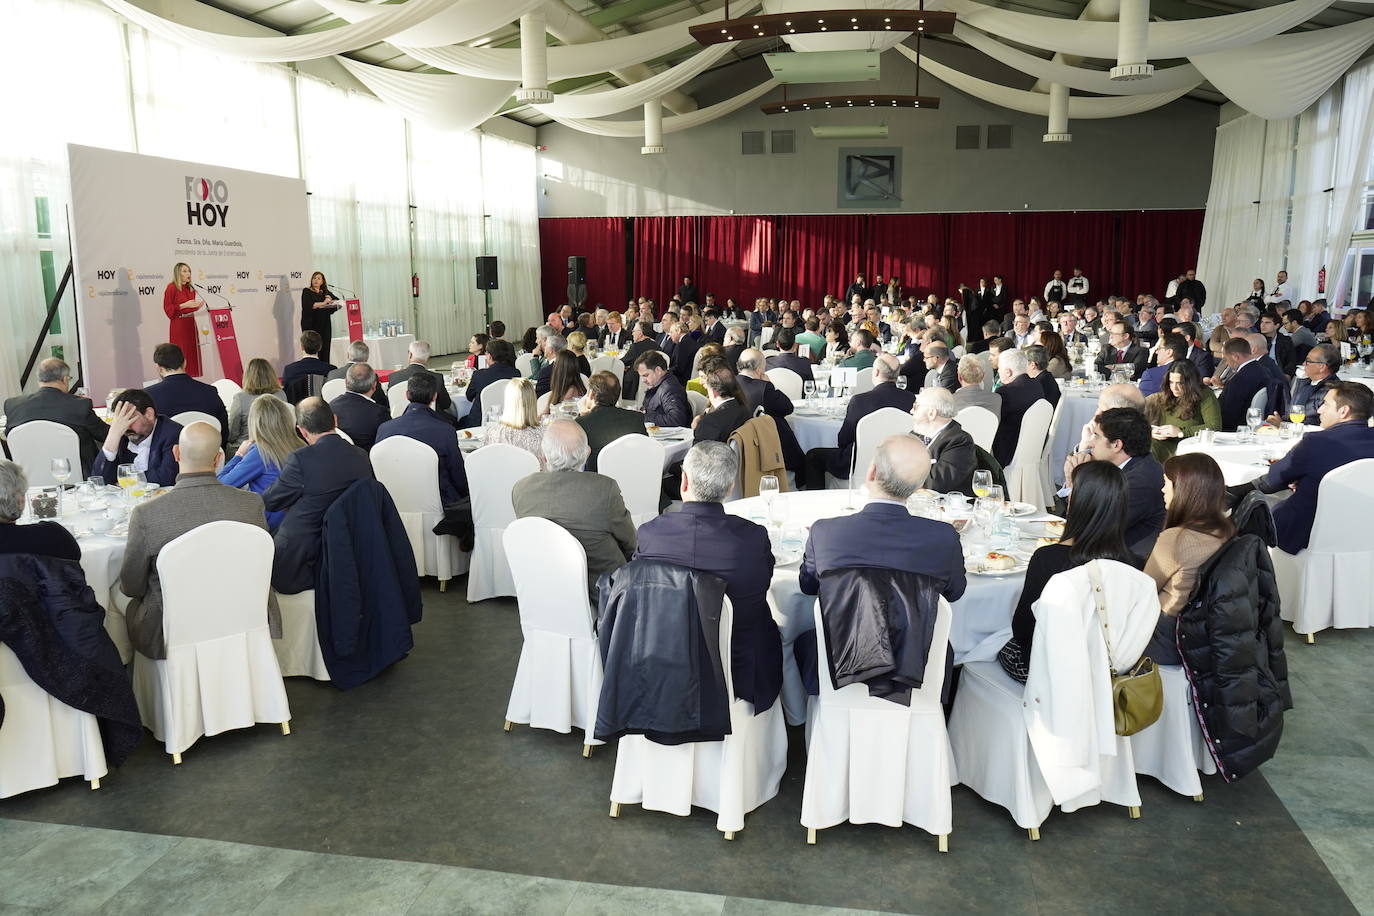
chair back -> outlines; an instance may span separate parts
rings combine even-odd
[[[438,483],[438,456],[432,448],[424,443],[406,436],[391,436],[376,443],[368,454],[377,480],[386,488],[399,513],[436,513],[442,515],[443,511]]]
[[[997,381],[997,374],[992,367],[991,354],[986,350],[974,355],[981,361],[984,372],[984,378],[982,384],[983,390],[992,391]]]
[[[607,355],[603,355],[589,361],[589,364],[592,374],[602,371],[607,371],[617,375],[619,378],[618,370],[621,365],[618,357]]]
[[[214,640],[267,627],[267,607],[274,550],[272,536],[264,529],[240,522],[222,520],[206,523],[172,540],[159,551],[156,562],[162,591],[164,610],[163,626],[167,650]]]
[[[479,419],[485,419],[488,411],[494,407],[500,409],[504,408],[504,400],[505,392],[511,380],[507,379],[501,379],[487,385],[480,394],[478,404],[473,407],[481,412]]]
[[[474,524],[477,528],[503,528],[515,520],[512,498],[513,487],[517,481],[539,471],[539,460],[528,451],[506,443],[493,443],[465,456],[465,467],[470,489]]]
[[[526,353],[517,356],[515,364],[521,378],[530,378],[533,372],[534,358],[533,354]]]
[[[229,379],[221,379],[212,383],[225,407],[226,411],[230,409],[233,400],[236,395],[242,391],[241,385]]]
[[[951,349],[951,357],[956,360],[962,358],[966,353],[966,348],[961,345],[957,345]]]
[[[1266,386],[1256,391],[1248,408],[1254,409],[1258,409],[1267,417],[1266,411],[1269,403],[1269,387]]]
[[[866,369],[861,369],[857,372],[854,386],[851,390],[851,394],[860,394],[873,390],[875,383],[871,367]]]
[[[851,481],[856,474],[860,482],[864,478],[876,452],[878,446],[886,437],[911,432],[914,420],[910,414],[897,408],[886,407],[867,415],[857,421],[854,450],[854,461],[851,474]]]
[[[347,391],[345,378],[326,380],[321,389],[321,397],[327,402],[331,401]]]
[[[326,379],[326,375],[316,374],[309,374],[296,379],[285,388],[284,393],[288,403],[294,406],[309,397],[320,396]]]
[[[185,411],[170,417],[173,421],[184,427],[197,422],[207,423],[215,428],[217,432],[222,432],[221,423],[217,418],[207,413],[199,411]]]
[[[513,578],[522,629],[537,629],[572,637],[593,638],[593,613],[589,603],[588,573],[585,549],[571,534],[552,521],[536,516],[511,521],[503,533],[504,547]]]
[[[33,420],[14,427],[6,439],[13,460],[23,467],[30,486],[51,486],[56,484],[51,472],[51,460],[55,458],[68,458],[73,481],[79,481],[82,476],[79,439],[75,431],[65,425],[45,420]]]
[[[1308,546],[1308,551],[1339,553],[1352,552],[1352,527],[1374,516],[1374,490],[1368,483],[1374,475],[1374,457],[1354,461],[1328,472],[1319,484],[1317,508]]]
[[[789,399],[796,400],[802,398],[804,390],[803,380],[799,374],[790,369],[780,367],[766,370],[765,374],[778,390],[785,394]]]
[[[335,431],[338,436],[351,445],[356,445],[355,441],[352,438],[345,430],[336,426]]]
[[[536,403],[537,413],[541,415],[544,413],[549,404],[551,397],[551,392],[547,392],[544,394],[539,396]]]
[[[970,434],[976,446],[990,452],[999,422],[999,417],[987,408],[976,406],[970,406],[959,411],[955,418],[962,428]]]
[[[387,390],[387,394],[391,415],[393,419],[400,417],[405,411],[408,405],[406,384],[397,384]]]
[[[666,447],[662,442],[645,435],[627,434],[604,446],[599,453],[597,461],[598,472],[617,480],[626,506],[635,523],[639,524],[657,515]]]
[[[686,393],[692,412],[694,418],[703,415],[709,406],[709,402],[706,396],[694,391],[688,390]]]
[[[1017,444],[1010,464],[1021,466],[1035,465],[1039,460],[1049,429],[1054,409],[1047,400],[1042,399],[1035,402],[1024,414]]]

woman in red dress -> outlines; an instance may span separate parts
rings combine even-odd
[[[194,378],[202,374],[197,331],[194,313],[206,305],[198,296],[192,284],[189,265],[180,262],[174,266],[172,282],[167,285],[164,294],[164,311],[170,321],[168,340],[182,350],[186,363],[186,373]]]

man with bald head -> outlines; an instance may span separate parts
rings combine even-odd
[[[209,522],[223,520],[246,523],[267,531],[263,499],[257,494],[221,484],[215,474],[223,459],[220,433],[207,423],[195,422],[183,428],[172,450],[180,470],[173,488],[160,497],[137,505],[130,516],[128,541],[119,578],[121,591],[131,599],[124,612],[130,641],[134,649],[152,660],[167,657],[163,634],[163,605],[156,564],[159,551],[175,538]],[[280,621],[274,599],[267,609],[273,638],[281,638]]]

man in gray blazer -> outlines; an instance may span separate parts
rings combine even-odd
[[[539,517],[551,520],[572,534],[583,546],[587,556],[589,590],[595,599],[597,580],[601,574],[624,566],[634,554],[637,544],[636,531],[616,480],[598,473],[581,471],[590,452],[586,433],[576,421],[556,419],[545,428],[542,449],[547,470],[526,477],[516,483],[511,497],[516,518]]]
[[[156,567],[158,552],[172,540],[208,522],[224,520],[246,523],[266,530],[264,503],[259,495],[225,486],[214,476],[221,459],[220,434],[208,423],[198,422],[185,426],[173,451],[180,467],[175,486],[169,492],[136,507],[130,516],[128,542],[120,574],[120,590],[131,599],[124,613],[132,647],[149,659],[166,658],[161,588]],[[269,591],[267,616],[273,638],[281,638],[281,622],[275,598]]]
[[[1000,419],[1001,405],[1000,394],[984,389],[985,370],[983,361],[977,355],[966,355],[959,360],[957,368],[959,387],[954,393],[954,402],[956,411],[972,406],[984,407]]]
[[[49,357],[39,364],[37,377],[40,385],[34,392],[5,399],[6,436],[16,427],[33,420],[46,420],[66,426],[75,432],[78,438],[81,469],[73,468],[73,473],[79,470],[82,479],[89,474],[97,452],[108,431],[107,425],[94,413],[90,399],[69,394],[71,369],[63,360]]]

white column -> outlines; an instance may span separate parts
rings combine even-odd
[[[1069,90],[1067,86],[1059,83],[1051,83],[1049,95],[1050,101],[1048,123],[1048,131],[1043,137],[1043,143],[1060,143],[1071,142],[1072,136],[1068,129]]]
[[[1136,80],[1150,78],[1154,71],[1153,65],[1147,62],[1149,0],[1121,0],[1118,27],[1118,64],[1110,70],[1110,80]]]
[[[654,99],[644,103],[644,144],[641,148],[641,155],[654,155],[664,153],[662,121],[662,104],[660,99]]]
[[[547,44],[545,34],[545,14],[541,11],[523,14],[520,18],[522,86],[515,93],[516,100],[523,103],[540,104],[552,102],[555,94],[548,88],[547,65]]]

